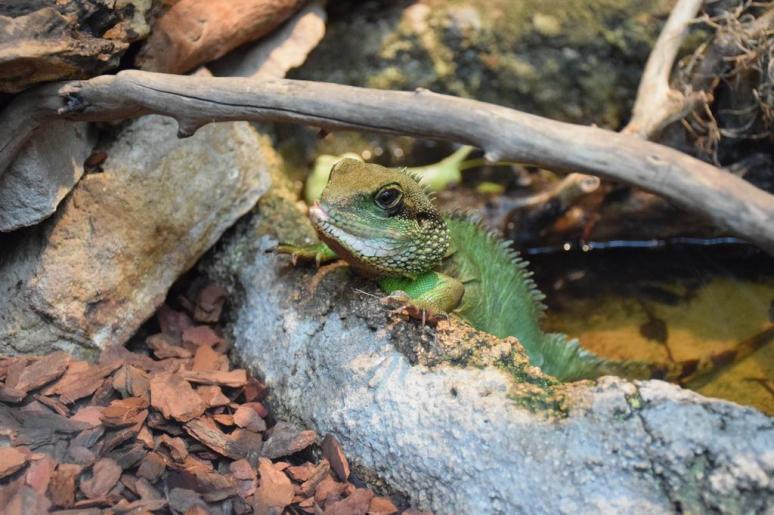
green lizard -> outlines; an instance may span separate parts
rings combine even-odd
[[[461,215],[444,216],[439,212],[426,192],[413,176],[404,170],[392,169],[347,158],[335,163],[319,202],[310,207],[309,216],[321,239],[321,243],[307,246],[279,245],[278,252],[292,255],[293,260],[315,260],[318,264],[342,258],[357,272],[376,279],[391,300],[406,303],[416,315],[454,313],[478,329],[499,337],[514,336],[519,339],[532,363],[559,380],[568,381],[612,375],[634,378],[663,378],[671,380],[683,380],[719,365],[718,356],[699,361],[663,364],[605,359],[583,348],[578,341],[557,333],[544,333],[540,327],[544,298],[532,279],[526,263],[508,245],[471,219]],[[736,358],[741,349],[721,356],[726,363]]]

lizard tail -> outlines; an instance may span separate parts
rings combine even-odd
[[[576,339],[569,340],[565,335],[557,333],[546,334],[541,344],[542,363],[534,363],[548,374],[562,381],[574,381],[584,379],[593,379],[606,375],[615,375],[633,379],[661,379],[681,384],[689,383],[743,359],[762,347],[774,338],[774,324],[760,333],[743,341],[734,348],[705,358],[668,363],[657,363],[629,360],[616,360],[603,358],[583,348]]]

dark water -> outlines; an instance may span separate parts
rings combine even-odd
[[[621,359],[644,359],[653,361],[688,360],[715,354],[734,348],[742,341],[761,333],[774,324],[774,259],[747,245],[697,241],[652,248],[644,242],[602,250],[581,250],[542,252],[528,256],[540,287],[547,294],[548,314],[545,324],[547,329],[561,331],[579,338],[586,347],[600,354]],[[769,414],[774,414],[774,344],[770,341],[753,354],[688,385],[703,394],[753,406]]]

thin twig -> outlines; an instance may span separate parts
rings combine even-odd
[[[419,90],[412,92],[386,91],[315,82],[287,80],[264,80],[179,76],[129,70],[116,75],[49,85],[15,99],[13,104],[0,114],[0,171],[13,159],[15,149],[29,137],[34,129],[20,106],[25,105],[38,118],[102,121],[116,120],[154,113],[174,117],[178,122],[180,136],[190,136],[201,126],[210,122],[242,120],[299,123],[327,129],[351,129],[455,141],[483,148],[489,161],[509,160],[558,171],[587,173],[625,182],[663,196],[686,209],[702,213],[714,222],[774,254],[774,196],[729,173],[673,149],[634,137],[597,128],[558,122],[492,104]],[[22,122],[9,120],[8,116],[22,117]]]

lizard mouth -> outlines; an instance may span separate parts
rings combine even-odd
[[[323,222],[328,222],[331,218],[327,211],[318,203],[320,202],[316,202],[309,208],[308,212],[309,216],[314,224],[318,225]]]

